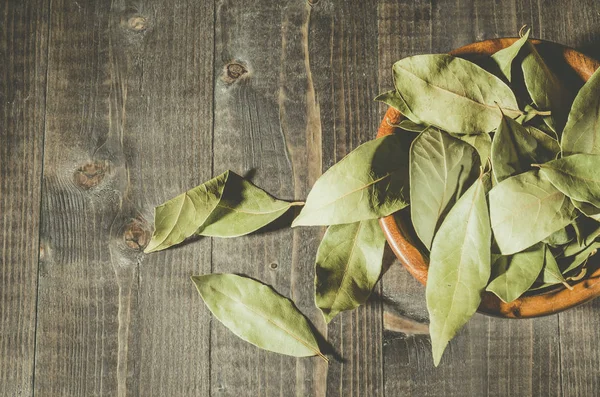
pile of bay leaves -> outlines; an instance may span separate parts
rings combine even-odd
[[[328,226],[316,256],[315,301],[327,322],[343,311],[351,310],[366,302],[380,276],[385,239],[377,219],[409,207],[412,225],[431,261],[426,289],[434,361],[437,366],[449,341],[477,310],[484,290],[490,291],[507,303],[528,292],[563,284],[585,277],[587,260],[600,246],[600,71],[596,71],[575,96],[568,85],[549,67],[528,39],[529,31],[513,44],[476,64],[450,55],[419,55],[400,60],[393,65],[395,89],[376,98],[399,110],[404,116],[396,133],[360,145],[317,180],[305,203],[279,201],[230,170],[155,208],[155,231],[145,252],[157,251],[179,243],[190,236],[235,237],[253,232],[276,220],[294,206],[304,206],[291,226]],[[209,274],[192,278],[203,300],[217,319],[243,339],[264,349],[295,356],[323,356],[310,323],[288,299],[256,280],[232,274]]]

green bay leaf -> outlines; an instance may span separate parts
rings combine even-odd
[[[481,164],[476,150],[469,144],[453,137],[437,128],[429,127],[412,142],[410,154],[410,206],[412,223],[418,236],[429,250],[435,233],[449,210],[464,192],[479,175]]]
[[[315,301],[327,323],[340,312],[354,309],[366,302],[381,273],[385,237],[377,219],[373,219],[349,224],[329,226],[322,240],[317,253],[315,276]]]
[[[543,283],[548,285],[559,284],[561,283],[566,285],[565,279],[561,271],[557,261],[554,255],[551,251],[548,246],[545,246],[545,256],[544,267],[542,275],[542,279]]]
[[[600,246],[600,242],[594,241],[577,253],[571,256],[559,259],[559,264],[560,268],[564,269],[562,274],[566,274],[574,270],[584,264],[591,256],[596,254],[598,249]]]
[[[512,91],[502,80],[469,61],[440,53],[439,55],[419,55],[406,58],[394,63],[393,70],[397,94],[401,96],[409,108],[423,123],[435,126],[451,133],[464,134],[478,134],[494,130],[499,123],[501,115],[499,107],[510,116],[520,115],[516,99]]]
[[[568,198],[551,184],[549,180],[535,170],[508,178],[496,185],[489,193],[491,223],[495,239],[502,254],[509,255],[523,250],[541,241],[566,226],[574,220],[577,214],[575,209]]]
[[[543,244],[539,243],[528,249],[510,256],[500,256],[492,266],[493,278],[486,290],[492,292],[505,302],[511,302],[518,298],[533,285],[540,273],[544,265],[545,249]]]
[[[427,305],[430,317],[430,330],[434,362],[437,366],[448,343],[477,310],[481,300],[481,294],[485,289],[490,276],[491,260],[491,233],[485,193],[486,184],[483,179],[489,177],[484,174],[467,190],[450,211],[433,240],[426,291]]]
[[[479,155],[481,164],[484,165],[487,163],[490,158],[491,154],[491,149],[492,141],[491,137],[489,133],[482,133],[475,135],[464,135],[454,134],[453,136],[463,141],[468,143],[475,148]]]
[[[531,164],[545,162],[554,159],[561,150],[557,142],[543,132],[536,129],[527,129],[509,117],[503,116],[492,141],[491,150],[491,158],[493,174],[496,182],[500,182],[507,178],[527,171],[532,168]],[[551,143],[554,141],[556,146]]]
[[[587,217],[588,217],[597,221],[600,222],[600,208],[597,207],[589,203],[579,201],[571,199],[572,202],[575,207],[582,213]]]
[[[408,168],[408,157],[411,135],[405,134],[392,134],[361,145],[328,170],[317,180],[309,194],[304,207],[291,226],[329,225],[350,223],[387,216],[407,206],[409,197]]]
[[[553,247],[561,246],[569,243],[574,240],[576,236],[574,234],[574,229],[572,225],[568,225],[568,226],[557,231],[553,233],[549,236],[543,240],[543,242]]]
[[[498,66],[506,79],[510,82],[512,75],[512,63],[528,40],[530,30],[528,29],[522,37],[511,45],[505,48],[494,53],[491,57]]]
[[[580,153],[600,154],[600,69],[597,69],[589,80],[583,86],[575,98],[568,117],[567,122],[562,135],[561,142],[562,148],[565,155]]]
[[[566,121],[568,110],[570,106],[571,94],[545,62],[534,45],[529,40],[524,47],[528,52],[522,62],[522,67],[524,82],[531,98],[539,110],[547,111],[551,111],[551,115],[543,117],[544,121],[552,130],[558,134],[562,131]]]
[[[155,208],[155,230],[151,240],[145,250],[146,253],[158,251],[179,243],[194,234],[221,237],[233,237],[248,234],[270,223],[281,216],[292,206],[300,204],[287,202],[276,199],[232,171],[226,172],[178,196]]]
[[[242,339],[260,348],[282,354],[299,357],[304,357],[317,355],[327,360],[320,350],[316,338],[308,321],[293,304],[290,300],[277,293],[270,287],[252,279],[231,274],[211,274],[200,276],[193,276],[192,280],[205,303],[216,318],[235,334]]]
[[[589,203],[596,207],[600,207],[600,155],[590,154],[575,154],[539,165],[541,173],[546,176],[555,187],[566,195],[574,200]]]
[[[383,102],[399,111],[402,115],[411,121],[416,125],[421,124],[421,120],[417,117],[414,114],[410,109],[402,97],[395,90],[391,90],[378,95],[375,99],[375,101]]]

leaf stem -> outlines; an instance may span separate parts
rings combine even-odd
[[[290,203],[290,207],[293,206],[301,206],[305,205],[305,202],[303,201],[298,201],[296,202],[292,202]]]

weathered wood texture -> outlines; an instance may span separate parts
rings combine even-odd
[[[600,6],[594,1],[347,1],[153,0],[138,2],[122,0],[40,0],[24,2],[5,0],[0,13],[0,103],[3,110],[0,122],[0,395],[12,396],[224,396],[424,396],[595,396],[600,385],[598,301],[555,316],[532,320],[506,321],[477,315],[451,344],[438,369],[432,367],[423,289],[388,254],[386,264],[393,263],[367,305],[351,313],[343,313],[326,326],[313,302],[314,259],[323,228],[288,229],[293,213],[266,230],[238,239],[202,239],[149,256],[140,252],[149,239],[153,206],[229,168],[246,176],[281,199],[303,199],[318,176],[355,147],[373,136],[385,108],[371,100],[378,92],[391,87],[391,64],[403,56],[427,52],[443,52],[476,40],[515,35],[523,23],[532,26],[534,36],[571,45],[600,57]],[[328,366],[318,358],[296,359],[263,351],[241,341],[211,317],[189,281],[189,275],[230,271],[258,278],[292,299],[328,340],[334,353]]]
[[[44,126],[47,53],[47,23],[48,1],[44,0],[25,2],[1,1],[0,10],[0,395],[5,396],[31,395],[33,383],[38,261],[40,253],[38,246]]]

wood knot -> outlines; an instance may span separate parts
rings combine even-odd
[[[127,27],[132,30],[138,32],[145,31],[147,28],[147,18],[146,18],[142,16],[136,15],[131,17],[130,17],[127,22]]]
[[[271,268],[269,269],[276,270],[278,268],[278,264],[276,262],[272,262],[273,263],[270,263],[269,267]]]
[[[307,0],[307,1],[310,6],[314,6],[318,4],[320,0]]]
[[[145,248],[149,241],[150,237],[150,233],[147,226],[146,222],[139,219],[132,219],[125,227],[123,234],[123,238],[127,246],[133,250],[141,251]]]
[[[85,190],[88,190],[100,184],[108,171],[108,166],[107,162],[95,162],[93,163],[89,163],[82,166],[75,171],[73,179],[74,183]]]
[[[243,64],[239,62],[231,62],[226,65],[225,64],[223,80],[227,83],[230,84],[234,82],[240,78],[248,72],[247,68]]]

